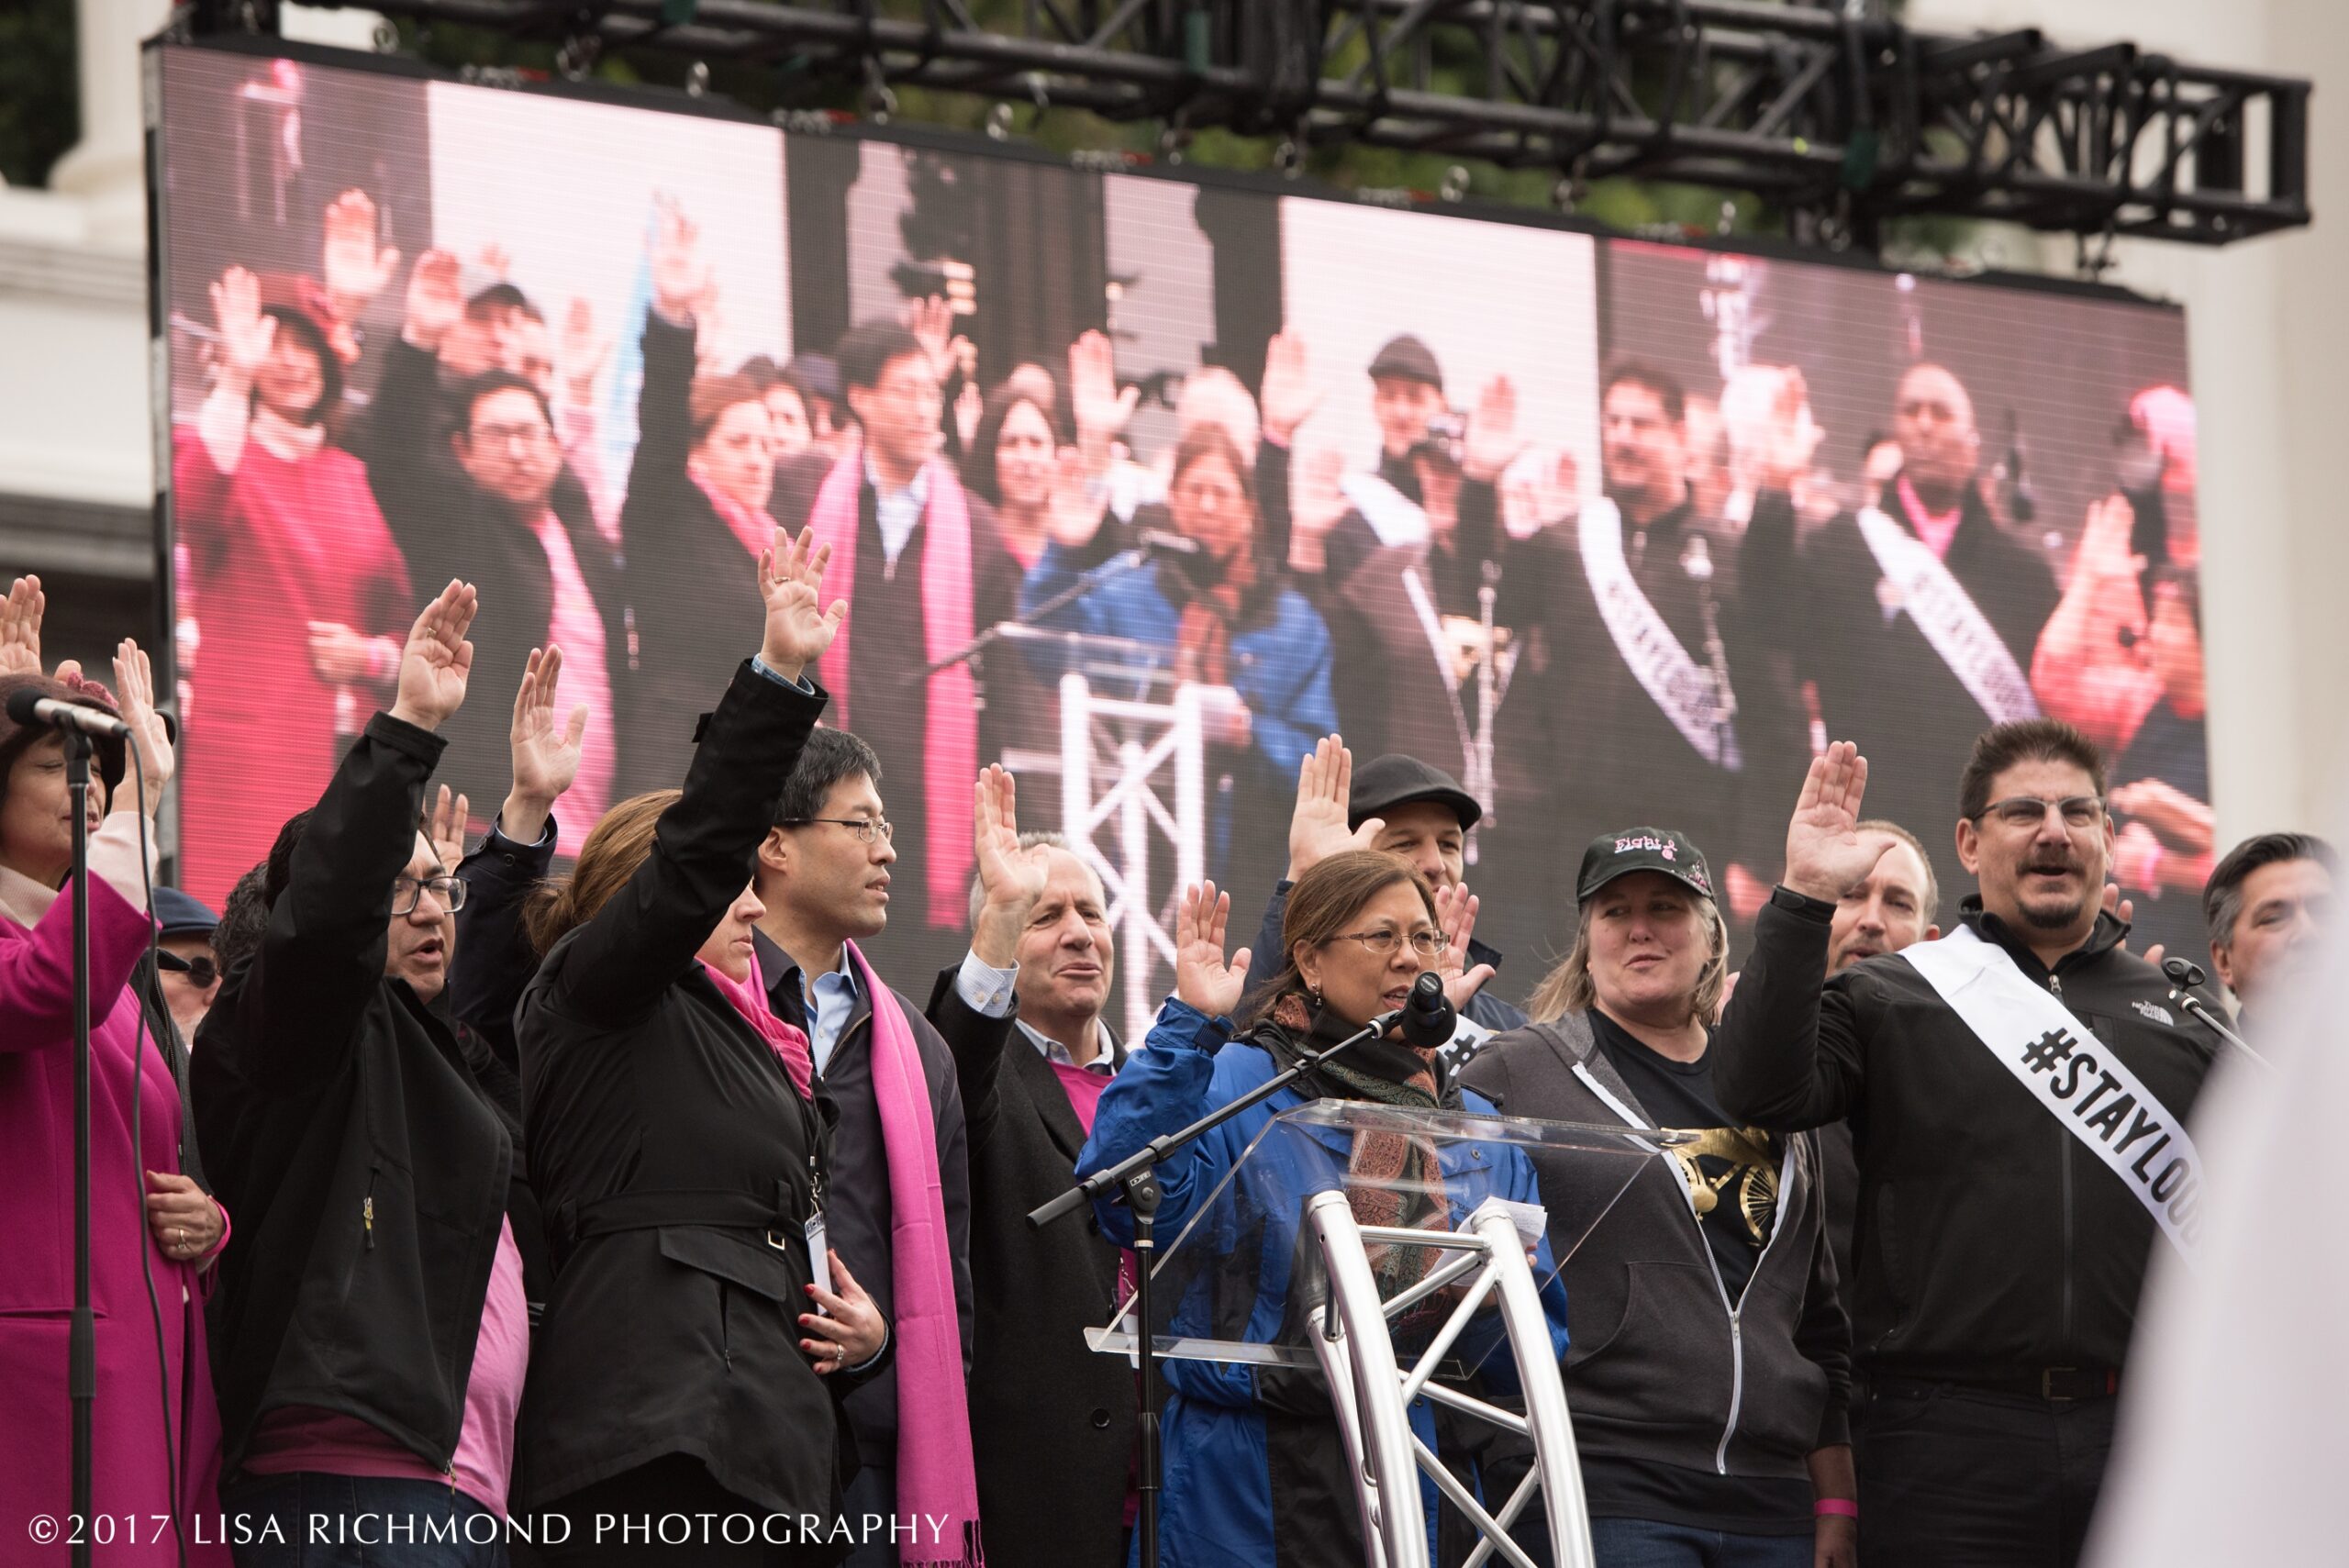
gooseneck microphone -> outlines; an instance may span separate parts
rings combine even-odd
[[[2224,1039],[2262,1067],[2273,1071],[2272,1065],[2192,994],[2190,988],[2204,984],[2208,976],[2199,966],[2182,957],[2165,958],[2162,967],[2163,973],[2171,983],[2168,998],[2209,1025]]]
[[[129,727],[122,720],[95,706],[41,695],[37,690],[27,686],[11,694],[6,704],[7,717],[23,728],[69,730],[97,739],[127,740],[131,736]]]

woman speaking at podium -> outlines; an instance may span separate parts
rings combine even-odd
[[[1103,1169],[1257,1086],[1308,1052],[1329,1049],[1403,1004],[1422,970],[1439,969],[1456,1006],[1490,972],[1461,971],[1475,913],[1462,898],[1447,934],[1430,884],[1397,855],[1353,850],[1319,862],[1291,889],[1283,932],[1287,950],[1272,981],[1242,1004],[1251,955],[1223,956],[1230,899],[1209,884],[1187,891],[1177,922],[1177,984],[1146,1041],[1102,1096],[1078,1175]],[[1157,1235],[1167,1249],[1246,1155],[1252,1188],[1275,1196],[1254,1206],[1263,1226],[1241,1228],[1261,1257],[1219,1259],[1217,1279],[1171,1303],[1174,1333],[1301,1344],[1287,1289],[1305,1199],[1340,1172],[1359,1223],[1455,1229],[1486,1195],[1532,1202],[1538,1184],[1531,1163],[1516,1146],[1320,1128],[1253,1146],[1273,1118],[1315,1098],[1355,1099],[1384,1106],[1493,1113],[1489,1100],[1460,1090],[1442,1056],[1389,1036],[1356,1046],[1162,1162]],[[1359,1565],[1365,1551],[1348,1451],[1326,1385],[1319,1373],[1184,1359],[1167,1362],[1161,1548],[1163,1564]],[[1413,1430],[1475,1491],[1476,1463],[1446,1442],[1442,1423],[1423,1395],[1408,1407]],[[1565,1348],[1565,1303],[1543,1243],[1537,1266],[1556,1352]],[[1374,1268],[1398,1289],[1395,1270],[1425,1272],[1432,1251],[1395,1246],[1373,1251]],[[1132,1220],[1120,1202],[1096,1203],[1105,1232],[1130,1246]],[[1497,1322],[1473,1326],[1453,1355],[1475,1366],[1480,1340],[1497,1345]],[[1431,1482],[1421,1482],[1434,1561],[1438,1521],[1449,1522]],[[1478,1376],[1514,1393],[1514,1362],[1502,1352]],[[1442,1293],[1422,1304],[1440,1324],[1450,1305]],[[1252,1299],[1228,1288],[1235,1276],[1257,1279]],[[1407,1341],[1416,1323],[1397,1321],[1397,1337]],[[1308,1139],[1330,1154],[1319,1169]]]

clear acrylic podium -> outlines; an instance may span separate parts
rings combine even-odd
[[[1151,1273],[1153,1353],[1160,1358],[1235,1363],[1306,1374],[1326,1387],[1352,1465],[1369,1568],[1429,1568],[1429,1523],[1420,1474],[1484,1536],[1467,1565],[1478,1568],[1492,1558],[1532,1568],[1508,1531],[1538,1496],[1559,1568],[1591,1568],[1591,1547],[1572,1428],[1543,1296],[1564,1261],[1609,1211],[1646,1162],[1687,1133],[1402,1108],[1323,1098],[1275,1116],[1209,1191],[1186,1191],[1181,1153],[1160,1168],[1170,1184],[1158,1213],[1158,1260]],[[1497,1511],[1476,1498],[1411,1428],[1408,1407],[1419,1397],[1498,1427],[1531,1444],[1531,1467]],[[1138,1357],[1135,1300],[1130,1296],[1112,1323],[1087,1335],[1097,1351]],[[1538,1151],[1553,1178],[1550,1193],[1537,1191],[1531,1157]],[[1541,1269],[1531,1260],[1546,1236]]]

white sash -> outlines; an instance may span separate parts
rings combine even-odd
[[[1877,507],[1870,506],[1856,514],[1857,527],[1895,596],[1887,608],[1887,617],[1905,608],[1915,626],[1994,724],[2041,717],[2028,681],[2006,644],[1946,565],[1932,550]]]
[[[1603,620],[1618,650],[1642,687],[1691,747],[1709,763],[1734,771],[1741,766],[1734,733],[1719,722],[1720,695],[1711,671],[1692,658],[1638,585],[1623,555],[1620,510],[1610,499],[1599,498],[1585,505],[1578,524],[1580,551],[1586,577]]]
[[[1962,925],[1948,937],[1902,949],[1901,956],[1920,973],[2003,1067],[2076,1140],[2128,1186],[2189,1264],[2197,1267],[2203,1178],[2202,1162],[2186,1128],[2054,994],[2031,983],[2006,951]]]
[[[1341,479],[1341,491],[1364,519],[1383,547],[1407,547],[1425,542],[1432,534],[1423,508],[1375,473],[1349,473]]]

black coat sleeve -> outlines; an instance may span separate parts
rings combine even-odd
[[[1779,889],[1756,917],[1753,946],[1710,1048],[1716,1093],[1724,1110],[1776,1132],[1812,1129],[1845,1117],[1859,1098],[1863,1074],[1859,1034],[1847,989],[1825,984],[1831,906]]]
[[[1823,1186],[1823,1150],[1814,1139],[1808,1200],[1817,1211],[1813,1254],[1800,1316],[1794,1333],[1798,1351],[1826,1373],[1829,1389],[1814,1449],[1842,1445],[1852,1442],[1849,1412],[1851,1395],[1851,1326],[1840,1296],[1838,1274],[1828,1228]]]
[[[394,882],[413,857],[424,790],[445,743],[434,733],[379,712],[347,754],[321,796],[292,856],[287,884],[272,908],[265,936],[228,1005],[244,1054],[242,1076],[263,1090],[306,1088],[339,1072],[354,1046],[361,1018],[383,981]]]
[[[925,1015],[952,1054],[963,1106],[966,1136],[970,1150],[976,1151],[987,1145],[997,1125],[1003,1054],[1016,1029],[1017,1003],[1003,1018],[988,1018],[964,1000],[956,985],[960,964],[942,969],[935,983]]]
[[[755,670],[745,660],[712,717],[687,773],[683,796],[661,817],[652,851],[629,881],[572,940],[553,979],[552,1000],[564,1013],[607,1026],[643,1018],[690,969],[703,942],[751,879],[757,846],[769,829],[773,804],[827,701],[820,689],[793,687]]]
[[[524,933],[521,917],[526,898],[551,870],[557,841],[556,820],[551,816],[538,843],[522,845],[506,837],[498,822],[456,870],[467,887],[465,904],[457,916],[457,941],[449,984],[454,1017],[478,1033],[509,1068],[518,1064],[513,1014],[539,961]]]

